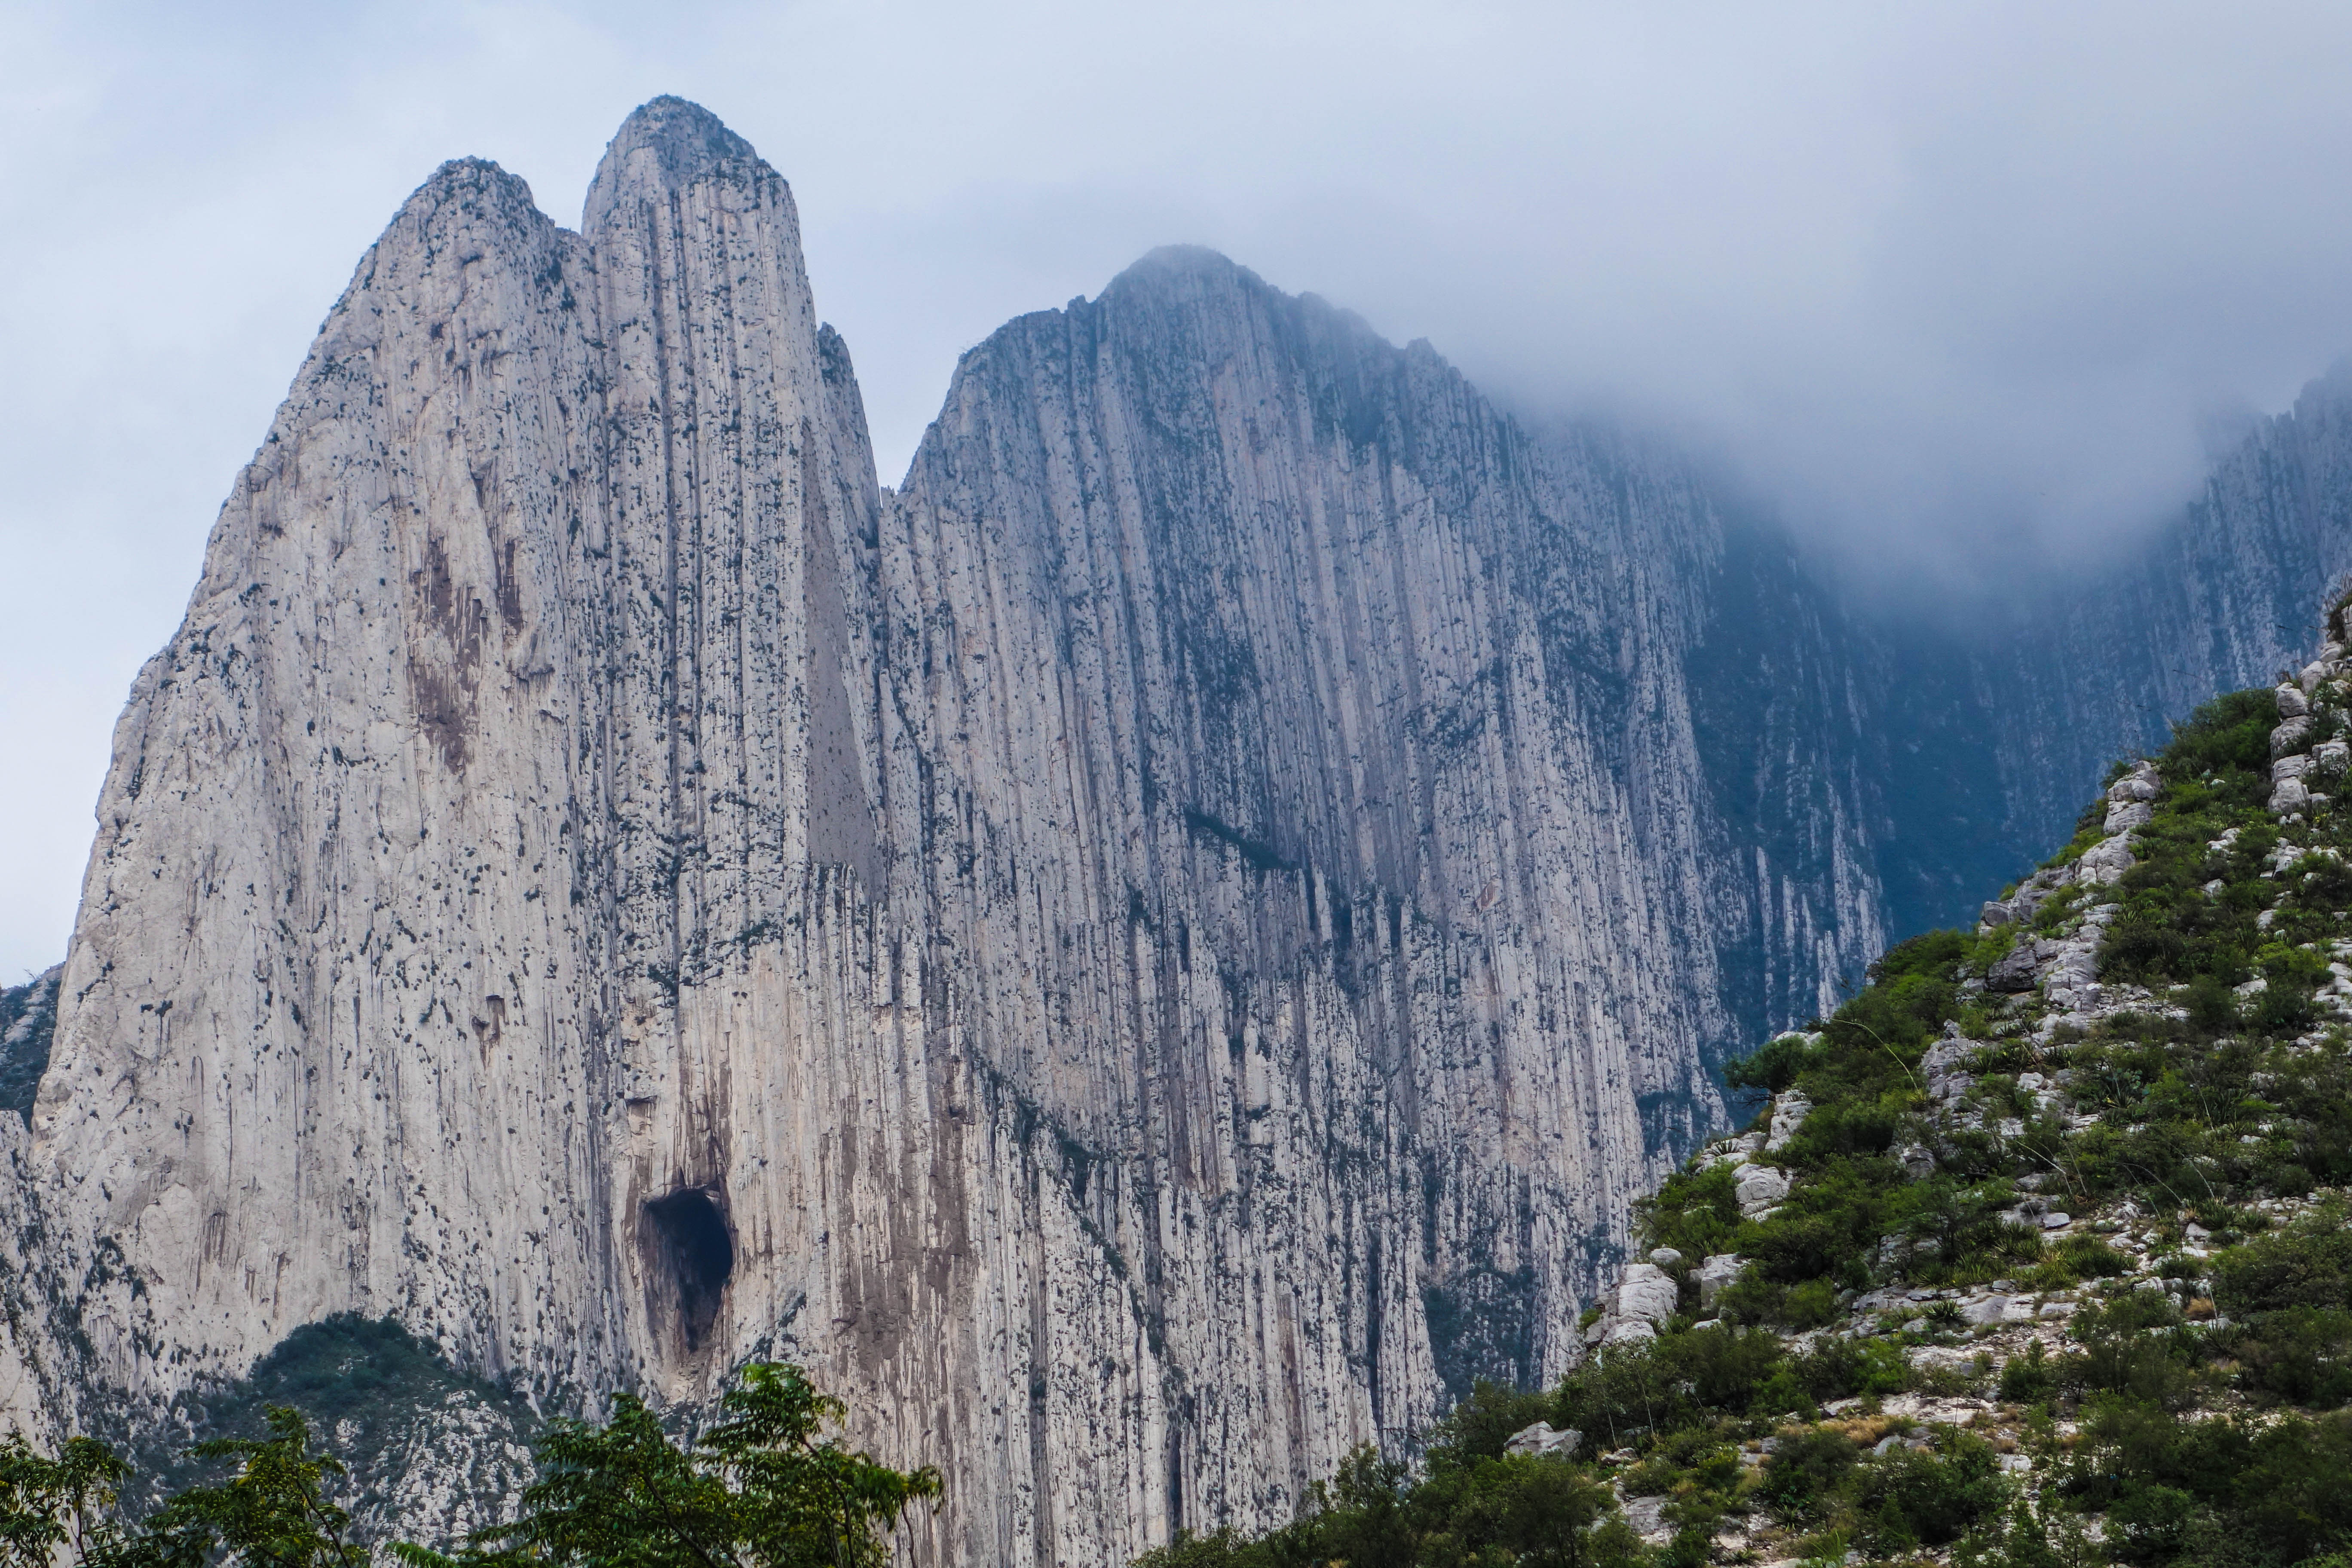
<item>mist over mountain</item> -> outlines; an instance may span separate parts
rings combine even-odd
[[[70,927],[88,817],[122,692],[182,614],[208,521],[356,255],[427,167],[465,147],[530,180],[567,225],[609,128],[652,90],[680,82],[791,165],[832,320],[856,345],[883,482],[904,475],[958,355],[1021,311],[1088,294],[1136,258],[1171,240],[1211,244],[1282,288],[1342,301],[1393,342],[1425,337],[1499,405],[1536,424],[1580,411],[1726,459],[1779,514],[1815,573],[1914,615],[2093,564],[2158,529],[2198,491],[2211,410],[2276,412],[2352,338],[2341,201],[2352,150],[2352,27],[2340,6],[2294,3],[2224,18],[2197,6],[1800,6],[1639,12],[1575,5],[1192,6],[1180,16],[1044,1],[983,12],[918,0],[887,8],[693,0],[659,13],[590,0],[284,8],[74,7],[32,0],[0,20],[0,100],[16,153],[0,164],[0,222],[42,238],[0,256],[0,326],[22,371],[0,390],[0,555],[47,592],[17,595],[0,620],[0,728],[45,760],[0,778],[0,802],[26,830],[0,842],[0,972],[13,979],[52,963]]]

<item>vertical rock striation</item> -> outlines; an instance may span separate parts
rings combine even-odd
[[[1616,1236],[1590,1223],[1613,1188],[1637,1191],[1714,1106],[1700,1068],[1728,1039],[1723,1006],[1755,879],[1802,878],[1768,945],[1817,987],[1822,952],[1875,940],[1874,911],[1858,873],[1832,905],[1818,865],[1775,867],[1717,813],[1693,728],[1689,668],[1712,625],[1704,589],[1723,531],[1688,483],[1595,450],[1538,447],[1497,416],[1423,344],[1399,351],[1319,301],[1286,298],[1219,257],[1179,250],[1147,258],[1094,301],[1021,319],[970,353],[884,524],[887,708],[924,762],[916,819],[893,819],[893,842],[929,838],[922,867],[963,1043],[996,1087],[1052,1125],[1083,1221],[1125,1264],[1121,1290],[1162,1366],[1143,1384],[1182,1414],[1143,1416],[1124,1440],[1147,1452],[1171,1420],[1168,1520],[1261,1515],[1353,1440],[1421,1426],[1475,1375],[1545,1376],[1574,1353],[1573,1318]],[[1036,1387],[1081,1383],[1089,1350],[1048,1317],[1026,1327]],[[1042,1407],[1035,1486],[1086,1466]],[[1849,819],[1831,821],[1825,858],[1856,868]]]
[[[1400,1441],[1476,1376],[1545,1377],[1576,1353],[1575,1314],[1619,1249],[1626,1207],[1718,1112],[1706,1068],[1733,1045],[1731,1002],[1803,1014],[1882,938],[1858,774],[1804,758],[1854,743],[1829,628],[1781,606],[1789,565],[1673,466],[1600,437],[1534,442],[1437,359],[1200,251],[1156,253],[1092,301],[1018,320],[969,354],[900,491],[878,490],[846,348],[815,320],[785,183],[702,110],[660,99],[623,125],[572,235],[494,164],[452,163],[416,193],[362,262],[219,521],[184,627],[140,676],[121,722],[28,1150],[21,1156],[50,1293],[89,1383],[154,1405],[336,1312],[389,1315],[549,1402],[624,1384],[693,1403],[750,1356],[793,1354],[849,1395],[878,1452],[948,1471],[949,1507],[918,1527],[936,1561],[1117,1562],[1180,1525],[1266,1522],[1360,1440]],[[1713,684],[1797,698],[1725,707]]]

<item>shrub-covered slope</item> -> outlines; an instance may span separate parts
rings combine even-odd
[[[2064,849],[1965,931],[1933,931],[1891,949],[1836,1014],[1734,1066],[1733,1085],[1769,1098],[1748,1131],[1702,1149],[1639,1213],[1645,1256],[1586,1317],[1587,1359],[1555,1389],[1524,1394],[1485,1385],[1440,1428],[1414,1469],[1359,1456],[1281,1532],[1180,1541],[1153,1563],[1721,1563],[1928,1560],[1969,1564],[2303,1564],[2352,1546],[2352,811],[2329,798],[2346,772],[2352,688],[2339,642],[2293,681],[2209,703],[2154,761],[2119,766]]]
[[[169,1422],[133,1447],[135,1483],[126,1498],[131,1516],[142,1515],[187,1485],[221,1483],[235,1470],[226,1461],[192,1458],[188,1450],[204,1439],[263,1437],[269,1406],[291,1406],[318,1431],[323,1448],[349,1468],[335,1498],[352,1515],[352,1536],[365,1545],[399,1538],[439,1547],[511,1518],[520,1494],[536,1473],[531,1446],[541,1428],[538,1415],[513,1391],[456,1370],[437,1348],[415,1337],[394,1321],[342,1314],[299,1329],[263,1357],[245,1378],[193,1391],[173,1403]]]

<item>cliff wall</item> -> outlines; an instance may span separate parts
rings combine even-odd
[[[184,627],[140,676],[121,723],[25,1164],[64,1381],[149,1413],[333,1313],[388,1316],[556,1407],[616,1385],[695,1404],[746,1358],[790,1354],[849,1397],[877,1452],[950,1477],[922,1549],[940,1561],[1119,1561],[1182,1524],[1275,1521],[1352,1445],[1421,1430],[1474,1375],[1546,1378],[1575,1354],[1575,1315],[1622,1247],[1625,1210],[1721,1113],[1706,1068],[1736,1046],[1731,999],[1803,1016],[1883,938],[1855,774],[1806,760],[1853,728],[1822,630],[1771,612],[1785,563],[1721,517],[1689,476],[1617,445],[1534,443],[1441,362],[1202,252],[1155,254],[1090,301],[1015,321],[968,355],[902,489],[877,489],[847,348],[815,319],[785,183],[703,110],[663,99],[621,128],[572,235],[493,164],[445,165],[364,258],[216,525]],[[1701,678],[1777,684],[1775,659],[1826,694],[1709,720]]]

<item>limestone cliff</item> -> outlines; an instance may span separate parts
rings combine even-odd
[[[946,1470],[948,1507],[919,1527],[936,1561],[1113,1563],[1185,1524],[1272,1521],[1353,1444],[1422,1429],[1472,1374],[1541,1378],[1575,1354],[1578,1310],[1620,1248],[1626,1209],[1719,1113],[1706,1068],[1733,1045],[1731,996],[1801,1016],[1883,938],[1853,777],[1801,763],[1820,704],[1712,727],[1694,680],[1780,659],[1811,681],[1811,630],[1759,632],[1739,595],[1769,574],[1688,478],[1605,442],[1534,442],[1441,362],[1202,252],[1155,254],[1092,301],[1016,321],[967,356],[901,489],[877,489],[846,347],[815,319],[785,183],[704,110],[660,99],[623,125],[569,234],[494,164],[445,165],[366,255],[216,525],[184,627],[140,676],[122,718],[25,1166],[57,1368],[149,1411],[331,1314],[392,1315],[478,1372],[556,1405],[617,1384],[694,1403],[745,1358],[789,1353],[849,1396],[879,1454]]]

